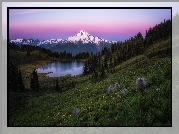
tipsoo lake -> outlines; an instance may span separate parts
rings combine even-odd
[[[83,67],[85,63],[82,61],[57,61],[59,62],[54,62],[46,65],[42,67],[36,69],[37,73],[48,73],[47,76],[52,77],[57,77],[64,76],[70,74],[72,75],[70,76],[78,75],[83,73]]]

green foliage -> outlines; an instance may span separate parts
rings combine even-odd
[[[9,84],[8,82],[9,87],[9,91],[18,92],[24,92],[25,88],[24,86],[22,77],[20,69],[19,70],[15,62],[10,60],[9,63],[9,76],[8,80],[9,78]]]
[[[58,77],[56,80],[55,89],[57,91],[62,92],[62,90],[58,83],[60,83],[58,81]]]
[[[26,54],[29,58],[30,54],[30,50],[27,50],[27,54]]]
[[[23,83],[22,74],[21,76],[21,71],[19,69],[18,76],[19,88],[20,93],[21,92],[24,92],[25,88]]]
[[[102,64],[100,76],[103,77],[105,76],[105,69],[103,64]]]
[[[149,46],[152,46],[152,50],[146,55],[150,58],[156,56],[160,56],[162,57],[166,55],[171,55],[171,47],[170,43],[165,46],[166,48],[161,49],[154,46],[153,43],[156,43],[162,40],[170,39],[171,37],[171,20],[168,20],[163,23],[159,24],[154,27],[149,29],[148,32],[146,29],[146,34],[145,39],[140,32],[136,35],[137,36],[132,37],[124,42],[118,42],[111,45],[111,48],[106,48],[102,49],[101,53],[95,54],[91,54],[86,60],[86,61],[83,74],[93,74],[93,78],[97,79],[96,78],[96,71],[99,71],[100,75],[98,75],[102,77],[105,75],[105,71],[108,72],[108,69],[120,64],[126,61],[131,58],[145,53],[147,49],[151,47]]]
[[[38,92],[40,87],[39,88],[39,84],[37,72],[34,68],[34,71],[32,72],[30,84],[32,85],[30,85],[31,89],[37,92]]]
[[[171,76],[165,76],[168,71],[172,72],[171,71],[170,57],[159,58],[157,57],[143,61],[142,62],[147,65],[144,67],[140,64],[135,63],[130,66],[119,71],[117,71],[113,74],[109,74],[107,78],[100,81],[94,83],[90,83],[88,79],[89,76],[83,76],[75,77],[76,82],[76,86],[69,88],[72,90],[65,91],[60,94],[58,94],[55,92],[44,94],[38,97],[32,97],[28,98],[27,104],[16,116],[12,116],[10,120],[10,125],[15,126],[84,126],[166,126],[171,124]],[[137,92],[135,88],[135,80],[141,75],[146,78],[147,84],[151,83],[151,85],[147,86],[141,97],[141,104],[140,101],[140,92]],[[107,90],[109,86],[115,84],[115,82],[119,82],[120,88],[110,95]],[[70,86],[70,76],[64,77],[62,82],[62,78],[59,78],[60,83],[63,83]],[[76,108],[80,108],[80,112],[78,115],[74,115],[73,112]],[[123,95],[121,90],[125,88],[129,91],[127,95]],[[50,86],[51,90],[54,85],[47,84]],[[156,88],[160,88],[160,90],[156,92]],[[27,113],[25,109],[29,109]],[[34,119],[36,120],[34,123]]]
[[[10,92],[9,91],[9,95],[8,100],[9,98],[8,102],[9,100],[8,107],[8,116],[11,120],[11,117],[15,116],[17,113],[20,113],[26,110],[24,108],[26,107],[28,100],[28,94],[26,93]]]

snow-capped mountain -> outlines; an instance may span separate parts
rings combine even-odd
[[[90,34],[83,30],[80,30],[76,35],[68,37],[68,38],[64,40],[62,39],[53,39],[40,41],[37,39],[38,40],[28,39],[24,39],[8,40],[12,43],[14,43],[18,45],[24,44],[27,45],[27,44],[31,45],[40,46],[51,50],[52,51],[62,52],[64,51],[69,52],[73,52],[71,53],[76,54],[80,52],[91,52],[95,53],[102,50],[105,47],[110,48],[111,44],[112,44],[117,41],[112,41],[106,40],[96,36],[96,37]]]
[[[77,35],[71,36],[66,40],[74,43],[75,43],[79,41],[82,41],[83,45],[85,43],[94,43],[98,45],[103,42],[109,43],[113,43],[112,42],[101,38],[90,35],[90,34],[83,30],[81,30],[81,31],[76,34]]]
[[[25,45],[29,44],[30,45],[39,45],[42,43],[37,39],[38,40],[28,39],[16,39],[14,40],[8,40],[12,43],[16,43],[14,44],[21,45],[21,44]]]
[[[76,34],[76,35],[68,37],[66,40],[58,39],[53,39],[40,41],[37,39],[38,40],[28,39],[20,39],[10,40],[11,43],[20,44],[28,44],[35,45],[39,46],[37,45],[49,44],[53,44],[53,47],[55,44],[64,43],[69,43],[69,42],[73,43],[77,43],[81,41],[83,44],[88,43],[92,43],[98,45],[100,45],[100,43],[108,43],[110,44],[115,42],[117,41],[112,41],[106,40],[96,36],[96,37],[90,34],[83,30],[82,30],[80,31]]]
[[[64,42],[62,39],[53,39],[40,41],[37,39],[38,40],[28,39],[17,39],[13,40],[10,40],[11,43],[14,43],[18,45],[24,44],[23,45],[31,44],[29,45],[37,45],[38,46],[44,44],[52,44],[52,45]]]

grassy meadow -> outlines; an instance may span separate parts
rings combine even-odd
[[[89,79],[90,75],[69,76],[69,75],[59,78],[59,85],[63,91],[62,93],[55,91],[55,82],[56,78],[47,77],[46,74],[38,74],[40,85],[40,89],[37,93],[30,90],[30,76],[34,68],[42,66],[51,61],[37,61],[21,65],[20,68],[26,90],[24,93],[19,93],[9,92],[9,122],[8,126],[171,126],[172,120],[171,101],[172,97],[171,78],[171,55],[166,52],[171,49],[171,40],[166,40],[155,44],[154,44],[143,53],[146,55],[141,55],[132,58],[122,63],[115,67],[115,72],[107,72],[105,77],[95,82]],[[145,91],[143,92],[136,91],[135,82],[138,77],[145,77],[147,84]],[[114,86],[117,81],[120,85],[120,88],[116,89],[113,93],[109,93],[107,89],[110,85]],[[129,92],[123,95],[122,91],[125,87]],[[155,46],[155,51],[152,57],[151,54]]]

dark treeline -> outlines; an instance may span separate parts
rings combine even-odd
[[[82,52],[82,53],[80,52],[77,54],[73,56],[71,51],[71,54],[70,52],[66,52],[66,51],[58,53],[59,52],[52,52],[51,50],[38,46],[27,45],[23,45],[19,46],[14,44],[14,43],[9,42],[9,49],[16,50],[18,50],[22,52],[26,52],[26,55],[27,57],[31,55],[32,51],[38,50],[46,54],[50,57],[52,57],[56,58],[60,60],[76,60],[89,58],[90,55],[89,52]]]
[[[166,22],[164,19],[164,21],[152,28],[149,28],[149,30],[146,30],[146,35],[144,39],[142,35],[140,32],[135,36],[130,38],[131,39],[126,40],[123,42],[118,42],[114,44],[112,44],[111,48],[105,48],[100,52],[97,53],[99,54],[92,55],[88,58],[86,60],[85,67],[84,65],[84,70],[83,74],[92,74],[92,80],[96,80],[98,78],[104,77],[104,75],[108,72],[114,72],[114,68],[113,67],[131,58],[139,55],[144,53],[145,48],[146,49],[153,44],[169,38],[171,38],[171,20],[167,20]],[[169,52],[170,54],[170,49]]]
[[[21,72],[19,66],[15,60],[13,59],[9,59],[9,68],[8,72],[9,70],[8,85],[9,87],[8,88],[9,92],[23,92],[25,91],[25,87],[23,81]],[[35,68],[31,75],[31,79],[30,86],[31,84],[31,89],[35,91],[39,91],[39,85],[38,76],[36,71]]]
[[[31,89],[37,92],[39,91],[40,87],[38,79],[38,75],[36,70],[34,69],[31,75],[31,79],[30,84]]]
[[[24,86],[22,77],[20,69],[19,70],[17,63],[10,59],[9,64],[9,78],[8,76],[9,80],[8,78],[9,91],[16,92],[24,92],[25,88]]]
[[[85,59],[90,57],[90,56],[89,52],[81,52],[83,53],[79,52],[81,53],[75,55],[74,58],[74,59],[78,59],[76,60],[81,59]]]

